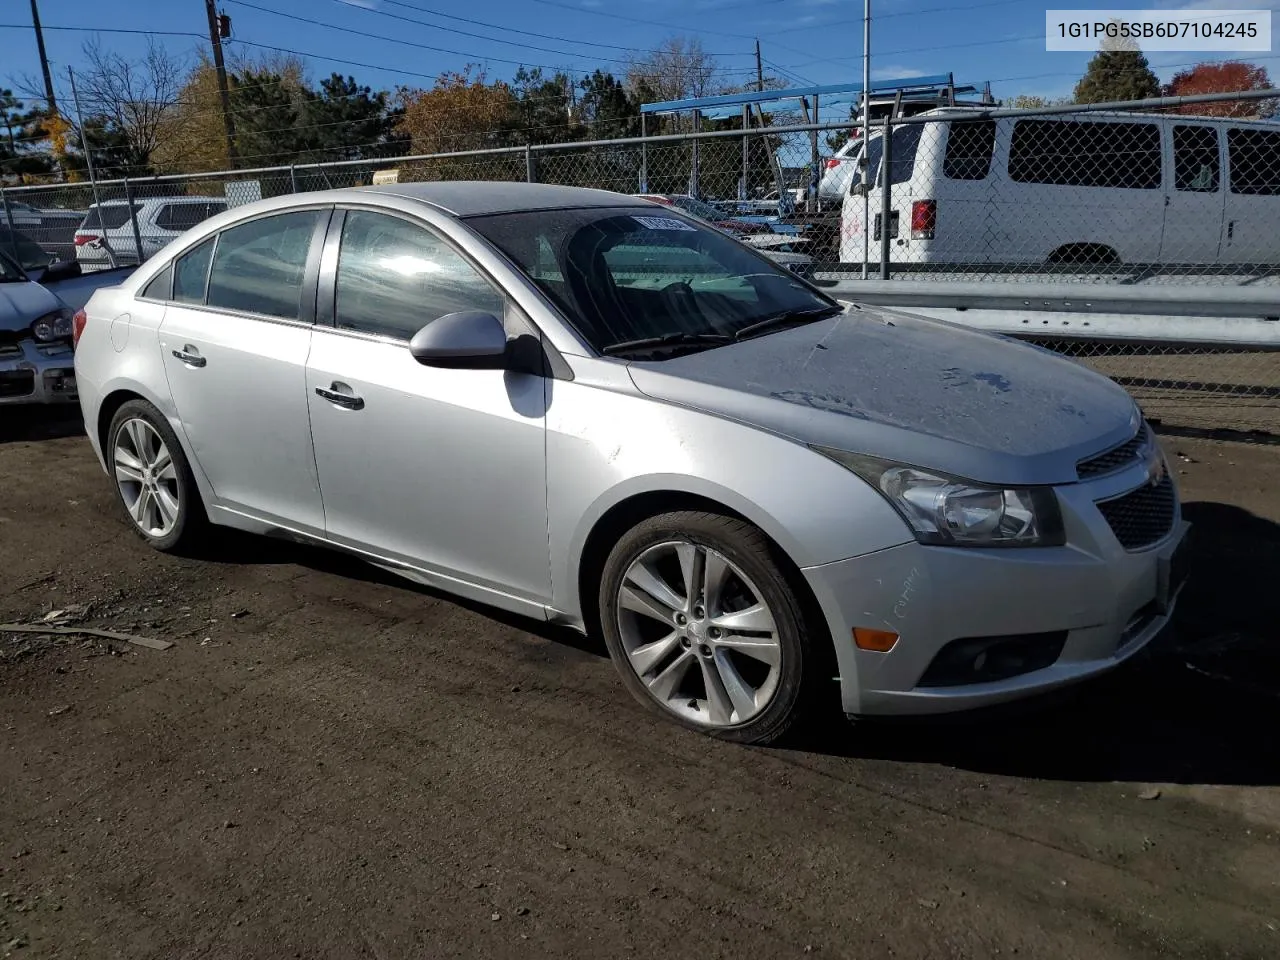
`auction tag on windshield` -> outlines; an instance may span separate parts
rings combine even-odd
[[[696,232],[695,228],[681,221],[671,218],[644,216],[635,216],[631,218],[650,230],[685,231]]]

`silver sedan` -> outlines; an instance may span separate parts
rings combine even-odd
[[[1068,684],[1113,667],[1144,646],[1167,622],[1183,579],[1185,527],[1171,473],[1135,402],[1114,382],[1039,348],[916,317],[835,300],[746,246],[677,212],[611,192],[515,183],[431,183],[339,190],[265,199],[213,217],[170,244],[121,285],[98,291],[75,320],[77,378],[88,435],[136,532],[161,551],[185,547],[213,523],[340,548],[427,586],[603,636],[625,685],[639,700],[681,723],[734,741],[771,742],[837,703],[847,715],[937,713],[1009,700]]]

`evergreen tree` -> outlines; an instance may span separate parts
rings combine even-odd
[[[1089,63],[1085,74],[1078,83],[1074,92],[1076,103],[1096,103],[1145,99],[1159,96],[1161,87],[1158,79],[1151,69],[1145,56],[1138,49],[1125,49],[1111,50],[1105,49],[1098,52]]]

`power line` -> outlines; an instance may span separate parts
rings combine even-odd
[[[473,58],[481,55],[438,47],[417,42],[384,35],[371,33],[284,12],[241,0],[224,0],[237,6],[244,7],[288,19],[346,33],[431,51]],[[450,30],[452,32],[479,39],[569,57],[581,56],[574,52],[512,41],[507,41],[462,31]],[[426,26],[432,26],[419,21],[401,17],[395,18]],[[614,62],[624,62],[617,58],[599,57],[598,59]],[[546,67],[546,65],[530,64],[529,65]],[[503,61],[516,64],[518,61]],[[368,12],[379,13],[375,9]]]
[[[588,46],[619,50],[636,53],[652,53],[658,51],[620,45],[548,35],[484,21],[458,16],[396,0],[382,0],[387,4],[446,19],[499,30],[515,34]],[[489,40],[495,39],[448,28],[440,25],[371,8],[350,0],[335,0],[342,4],[368,13],[392,18],[433,28]],[[744,55],[739,53],[713,53],[709,56],[739,56]],[[763,2],[781,2],[781,0],[763,0]]]

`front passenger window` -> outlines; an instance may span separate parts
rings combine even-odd
[[[365,211],[348,211],[343,225],[336,282],[335,318],[339,328],[408,340],[429,322],[450,313],[467,310],[483,310],[503,318],[503,298],[497,290],[446,243],[426,229],[398,217]]]

